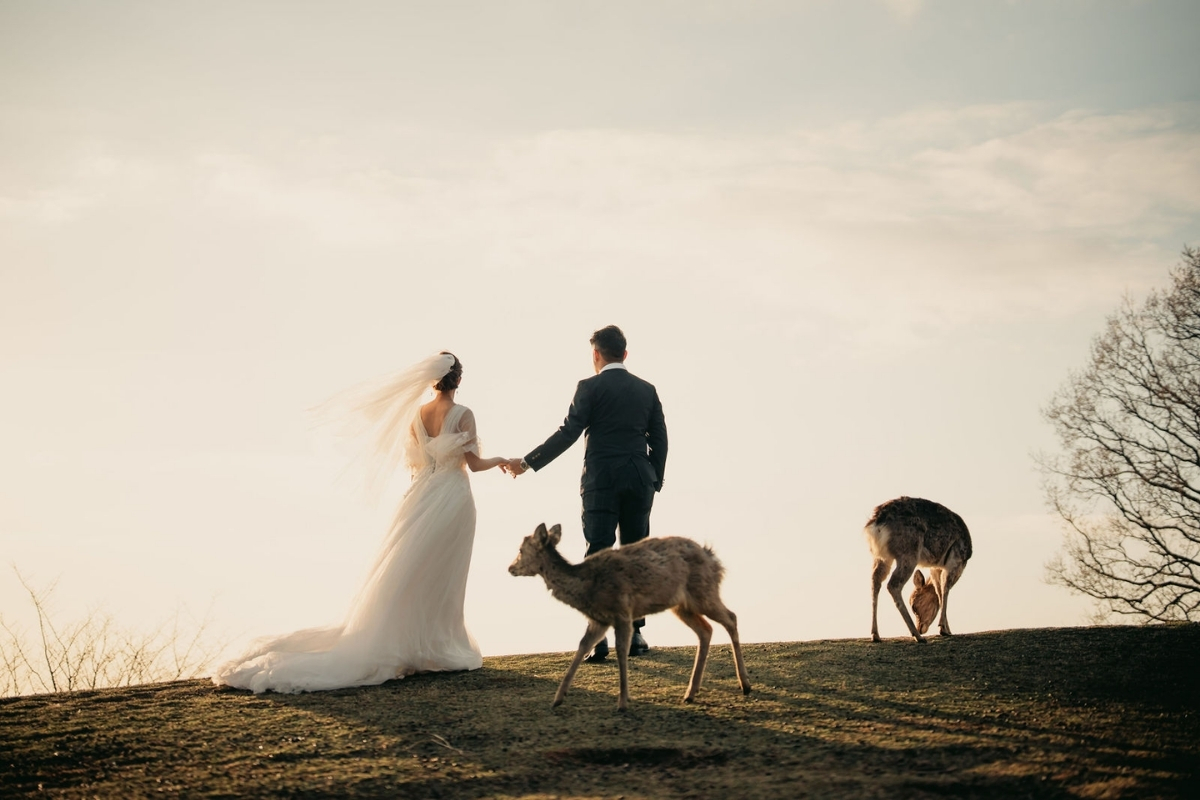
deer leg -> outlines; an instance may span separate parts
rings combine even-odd
[[[672,610],[680,620],[697,634],[699,643],[689,684],[682,700],[686,703],[691,703],[700,689],[711,639],[712,627],[700,614],[683,606],[678,606]]]
[[[930,567],[930,581],[933,585],[939,601],[939,606],[944,603],[945,573],[945,568],[937,567]]]
[[[618,711],[626,711],[629,697],[628,692],[628,661],[633,632],[632,619],[628,618],[620,618],[614,626],[615,641],[619,671],[619,690]]]
[[[552,706],[556,707],[561,704],[577,670],[583,660],[607,632],[609,626],[594,620],[589,619],[587,628],[583,637],[580,641],[579,649],[562,680],[556,694]]]
[[[748,695],[751,691],[751,686],[743,659],[737,627],[736,615],[723,604],[718,601],[718,605],[705,611],[706,615],[724,627],[730,636],[739,683],[744,695]]]
[[[907,583],[916,567],[916,562],[902,561],[898,560],[887,586],[895,604],[916,642],[924,644],[925,640],[918,631],[903,601],[902,592],[903,587]]]
[[[947,617],[947,609],[948,593],[951,587],[957,582],[965,568],[965,562],[956,561],[944,570],[941,583],[941,595],[942,605],[939,623],[939,631],[942,636],[952,636]]]
[[[879,595],[882,584],[887,575],[892,563],[890,560],[876,559],[872,571],[872,622],[871,633],[873,642],[880,642],[881,640],[878,630],[877,615],[877,608]]]
[[[947,567],[932,567],[930,570],[930,576],[929,581],[933,586],[935,592],[939,603],[939,625],[944,631],[945,627],[945,600],[947,571]],[[943,631],[942,635],[946,635]]]

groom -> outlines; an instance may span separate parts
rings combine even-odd
[[[623,363],[627,355],[626,338],[617,326],[608,326],[595,332],[590,340],[595,376],[579,382],[566,419],[560,428],[543,443],[521,459],[511,459],[506,466],[515,477],[530,469],[538,471],[565,451],[584,433],[587,437],[581,485],[583,534],[588,544],[586,556],[612,547],[619,536],[622,547],[639,541],[649,536],[649,519],[655,493],[662,488],[667,451],[667,434],[661,402],[653,385],[631,374]],[[650,650],[640,631],[646,620],[635,620],[630,655],[642,655]],[[598,644],[588,661],[603,661],[609,650],[606,638]]]

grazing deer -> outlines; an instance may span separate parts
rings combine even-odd
[[[947,599],[949,590],[959,579],[972,552],[971,536],[961,517],[938,503],[918,498],[901,497],[876,507],[864,530],[874,559],[872,575],[872,640],[879,643],[877,610],[880,588],[894,561],[895,567],[886,586],[915,641],[924,642],[922,635],[928,630],[940,606],[939,630],[942,636],[952,635],[947,618]],[[928,582],[920,572],[916,573],[911,601],[920,626],[915,625],[903,602],[901,590],[918,565],[932,568]]]
[[[739,683],[744,694],[749,694],[751,690],[740,647],[735,616],[720,600],[719,586],[725,571],[713,551],[683,537],[649,538],[619,549],[598,552],[578,564],[571,564],[556,550],[561,537],[561,525],[555,525],[548,531],[543,523],[521,542],[519,554],[508,570],[514,576],[541,575],[554,597],[586,615],[588,625],[577,652],[556,693],[553,706],[560,705],[583,658],[614,627],[620,680],[618,710],[625,711],[628,701],[627,659],[633,632],[634,619],[670,609],[699,636],[699,645],[689,685],[682,700],[692,702],[700,688],[713,628],[703,617],[707,616],[722,625],[730,634]]]

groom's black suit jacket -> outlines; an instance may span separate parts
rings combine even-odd
[[[581,493],[596,489],[617,488],[614,484],[629,472],[622,467],[632,463],[643,484],[661,491],[667,453],[667,434],[662,406],[654,386],[621,368],[612,368],[579,382],[573,401],[563,425],[542,444],[524,457],[527,464],[536,471],[567,450],[583,434],[587,434]]]

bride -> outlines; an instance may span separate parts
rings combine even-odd
[[[353,410],[359,432],[371,436],[376,476],[404,460],[414,477],[379,552],[341,625],[308,629],[256,642],[247,653],[215,670],[213,683],[261,692],[268,690],[290,693],[377,684],[418,672],[478,669],[482,664],[481,652],[464,624],[463,606],[477,513],[465,467],[476,473],[506,463],[505,458],[480,458],[474,415],[453,400],[462,375],[462,365],[454,355],[443,352],[411,367],[380,386],[354,390],[335,400]],[[420,402],[431,383],[437,396],[422,406]]]

